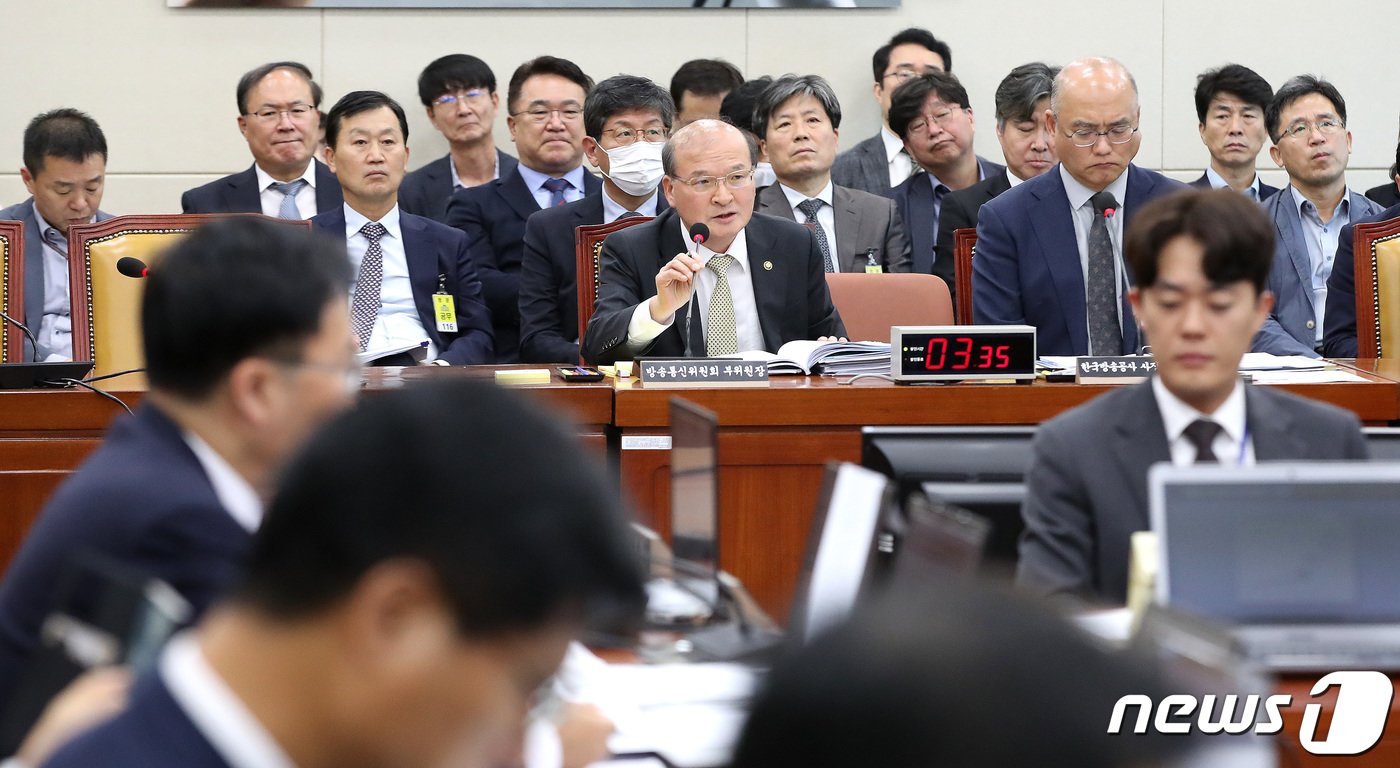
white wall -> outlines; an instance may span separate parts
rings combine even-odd
[[[979,123],[978,153],[1000,160],[992,128],[994,87],[1012,66],[1037,59],[1060,64],[1085,54],[1120,57],[1136,76],[1142,96],[1144,137],[1138,163],[1187,179],[1197,177],[1205,160],[1191,98],[1197,72],[1233,60],[1252,66],[1276,86],[1301,71],[1325,75],[1347,96],[1354,144],[1349,183],[1359,190],[1382,182],[1394,155],[1400,99],[1388,64],[1400,6],[1395,0],[1350,0],[1345,14],[1319,12],[1315,3],[1298,0],[1223,2],[1216,0],[1120,0],[1077,15],[1044,0],[906,0],[898,10],[569,10],[565,11],[213,10],[167,9],[164,0],[0,0],[9,35],[0,50],[0,70],[8,73],[0,122],[0,176],[0,206],[24,198],[19,172],[23,126],[36,113],[64,105],[89,111],[102,125],[110,143],[110,163],[104,209],[114,213],[177,212],[180,191],[247,166],[251,161],[235,124],[234,86],[241,72],[266,61],[291,58],[309,64],[327,91],[327,107],[348,90],[367,88],[388,91],[409,109],[414,168],[444,153],[445,143],[428,124],[416,99],[416,74],[433,58],[451,52],[473,52],[494,67],[502,93],[515,65],[544,52],[573,59],[597,80],[621,72],[648,76],[665,85],[677,65],[690,58],[722,56],[749,75],[815,72],[831,80],[844,104],[843,147],[875,133],[880,115],[870,92],[870,53],[895,31],[910,25],[926,26],[954,48],[954,69],[969,90]],[[1259,159],[1267,181],[1283,179],[1265,151]],[[502,108],[497,141],[511,151]]]

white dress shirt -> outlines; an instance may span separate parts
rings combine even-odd
[[[1342,197],[1328,222],[1323,223],[1316,206],[1302,195],[1295,186],[1290,185],[1288,189],[1298,212],[1303,231],[1311,268],[1311,289],[1315,314],[1315,333],[1314,346],[1322,343],[1324,331],[1323,324],[1327,294],[1327,282],[1331,272],[1337,249],[1341,229],[1350,222],[1350,189],[1344,188]]]
[[[311,159],[300,178],[308,183],[298,191],[295,199],[300,218],[308,219],[318,214],[316,202],[316,159]],[[284,196],[282,192],[272,189],[271,185],[279,182],[255,163],[254,168],[260,191],[260,201],[263,215],[278,218]]]
[[[42,257],[44,284],[43,308],[39,328],[33,329],[39,346],[47,352],[42,362],[68,361],[72,359],[72,332],[69,269],[69,263],[66,255],[50,242],[51,237],[61,238],[65,243],[67,236],[51,225],[41,216],[36,205],[32,205],[32,214],[42,235]],[[95,216],[88,221],[95,221]]]
[[[1209,184],[1212,189],[1232,188],[1226,180],[1222,177],[1211,167],[1207,166],[1205,170],[1205,175]],[[1260,180],[1257,173],[1256,173],[1250,186],[1241,192],[1255,201],[1260,201]]]
[[[897,187],[910,177],[914,172],[913,160],[907,153],[902,139],[887,127],[882,125],[880,134],[884,145],[890,179],[890,187]]]
[[[619,204],[610,197],[605,186],[602,194],[603,214],[603,223],[611,223],[630,211],[649,217],[655,217],[658,204],[659,187],[647,200],[634,211]]]
[[[1024,181],[1010,170],[1009,166],[1004,173],[1010,186],[1014,188]]]
[[[384,349],[418,343],[427,340],[427,360],[436,359],[438,351],[423,326],[412,293],[400,221],[400,212],[397,205],[378,222],[388,231],[380,239],[382,258],[382,276],[379,313],[375,321],[366,350]],[[359,231],[370,221],[345,203],[347,249],[356,280],[358,280],[361,264],[368,249],[368,239]],[[350,296],[353,303],[354,286],[352,282]]]
[[[746,243],[746,234],[742,229],[725,252],[736,260],[726,272],[734,307],[737,335],[737,352],[766,349],[757,313]],[[670,323],[660,324],[651,319],[650,300],[639,303],[629,323],[627,342],[630,352],[636,354],[689,311],[689,303],[680,307]],[[717,274],[707,267],[694,276],[695,317],[699,320],[703,337],[707,339],[708,311],[710,299],[717,281]],[[706,263],[717,253],[703,245],[695,246],[684,234],[688,227],[677,216],[677,224],[681,228],[688,252],[699,257]],[[705,356],[706,349],[691,349],[692,356]],[[685,324],[682,320],[680,331],[684,337],[686,331]]]
[[[1088,273],[1089,238],[1095,213],[1090,199],[1096,192],[1086,187],[1073,178],[1061,163],[1059,171],[1065,187],[1074,226],[1079,258],[1081,263],[1082,279],[1087,291]],[[1108,232],[1113,247],[1116,281],[1116,296],[1120,330],[1123,326],[1122,301],[1125,279],[1122,252],[1124,212],[1128,174],[1126,170],[1104,189],[1114,197],[1118,204],[1115,214],[1106,220]],[[1088,322],[1087,313],[1084,322],[1087,330]]]
[[[263,503],[250,484],[216,451],[205,441],[196,434],[188,430],[182,430],[182,437],[199,462],[212,486],[219,503],[239,525],[251,534],[257,531],[263,516]]]
[[[449,162],[450,176],[453,190],[469,188],[463,184],[458,175],[454,160],[450,152],[447,157]],[[500,179],[500,162],[499,155],[497,155],[492,180]]]
[[[171,639],[163,651],[158,664],[158,673],[177,704],[218,755],[233,768],[296,768],[291,759],[246,706],[209,665],[191,632],[184,632]]]
[[[569,182],[570,186],[565,189],[563,194],[565,202],[571,202],[581,199],[585,196],[585,171],[582,165],[559,177],[554,177],[527,167],[523,164],[518,164],[517,169],[541,209],[547,209],[551,207],[550,201],[552,196],[551,192],[542,185],[551,178],[562,178]]]
[[[833,184],[829,181],[815,198],[809,198],[803,194],[780,183],[779,187],[788,201],[797,222],[806,224],[806,217],[797,207],[807,199],[819,199],[825,204],[817,212],[817,222],[826,236],[835,271],[842,271],[840,252],[835,227],[833,195]]]
[[[1170,448],[1172,464],[1176,466],[1187,466],[1195,463],[1197,453],[1194,444],[1184,434],[1185,429],[1196,420],[1213,421],[1222,428],[1212,443],[1212,451],[1222,465],[1253,465],[1256,459],[1247,427],[1244,384],[1237,381],[1230,395],[1213,414],[1203,414],[1171,393],[1159,377],[1153,376],[1151,382]]]

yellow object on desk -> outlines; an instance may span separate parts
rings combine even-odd
[[[527,385],[548,384],[552,382],[550,369],[509,369],[496,371],[494,375],[496,383],[504,385]]]

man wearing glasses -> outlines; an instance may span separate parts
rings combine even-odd
[[[237,122],[255,160],[251,168],[187,191],[180,198],[184,213],[256,213],[288,219],[306,219],[342,205],[341,189],[334,175],[323,164],[312,162],[319,135],[322,91],[304,64],[285,61],[263,65],[245,74],[238,83],[236,97],[240,113]]]
[[[594,82],[573,62],[552,56],[542,56],[522,64],[513,74],[506,94],[509,113],[507,123],[520,160],[514,172],[477,187],[455,191],[447,206],[446,223],[467,233],[471,256],[480,272],[484,295],[492,316],[497,363],[519,361],[520,314],[519,309],[520,276],[526,220],[537,211],[563,205],[600,192],[601,182],[583,169],[584,101]]]
[[[404,211],[439,221],[445,221],[447,202],[456,190],[477,186],[513,174],[517,160],[495,147],[493,128],[499,101],[494,74],[482,59],[467,54],[450,54],[433,61],[420,73],[418,91],[430,122],[449,143],[449,154],[407,175],[399,192],[400,206]]]
[[[579,226],[609,223],[623,217],[653,217],[670,207],[657,189],[663,174],[661,152],[677,114],[669,93],[649,79],[621,74],[597,84],[589,94],[584,106],[584,151],[589,161],[603,173],[603,193],[532,214],[526,224],[520,281],[521,355],[522,362],[577,362],[579,358],[577,307],[575,229]]]
[[[1276,300],[1273,310],[1253,342],[1252,351],[1318,357],[1324,340],[1324,314],[1328,299],[1328,278],[1333,272],[1340,236],[1346,225],[1381,212],[1381,205],[1347,188],[1344,176],[1351,148],[1352,137],[1346,126],[1346,104],[1333,84],[1309,75],[1299,75],[1281,86],[1265,113],[1266,125],[1274,145],[1270,149],[1270,157],[1288,172],[1289,186],[1262,204],[1275,225],[1277,235],[1275,255],[1268,285]]]
[[[861,142],[838,156],[832,169],[833,182],[838,185],[886,196],[914,173],[916,169],[900,138],[888,123],[892,94],[902,83],[931,71],[952,72],[952,54],[949,45],[922,28],[909,28],[898,33],[874,53],[872,63],[874,80],[873,93],[881,108],[882,126],[878,134]]]
[[[583,357],[597,365],[641,356],[725,356],[758,349],[774,352],[786,341],[842,336],[845,330],[826,288],[822,255],[812,231],[793,222],[754,212],[753,172],[758,153],[756,145],[734,126],[706,118],[677,131],[664,148],[662,189],[672,208],[651,221],[611,235],[603,246],[596,310],[583,341]],[[692,244],[688,231],[700,223],[710,230],[703,244]]]
[[[1122,237],[1136,211],[1153,198],[1187,189],[1183,184],[1131,164],[1140,146],[1140,110],[1135,80],[1117,60],[1094,57],[1070,63],[1055,78],[1047,117],[1060,167],[1022,183],[983,206],[979,214],[977,255],[973,262],[974,321],[979,324],[1028,324],[1036,327],[1040,355],[1114,355],[1137,352],[1143,343],[1127,297],[1133,277],[1122,261]]]
[[[931,72],[909,80],[894,93],[889,114],[889,123],[903,141],[907,152],[926,172],[912,176],[890,192],[899,209],[911,244],[912,272],[939,275],[952,284],[952,254],[937,254],[936,243],[943,198],[950,192],[969,188],[986,179],[1005,174],[1006,167],[976,155],[973,149],[975,123],[967,92],[954,75],[942,72]]]

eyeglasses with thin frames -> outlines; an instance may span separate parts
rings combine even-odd
[[[698,194],[707,194],[716,191],[720,183],[732,190],[742,189],[753,183],[754,169],[749,169],[732,172],[721,177],[709,176],[702,176],[686,179],[671,177],[677,182],[688,186]]]
[[[476,102],[489,97],[490,92],[484,89],[471,89],[445,93],[432,101],[433,107],[448,106],[456,106],[459,101],[472,102]]]
[[[610,135],[618,145],[629,145],[641,140],[651,143],[664,143],[667,139],[667,131],[663,128],[648,128],[638,131],[629,128],[603,129],[602,134]]]
[[[1345,124],[1338,118],[1326,117],[1315,122],[1304,120],[1295,121],[1282,131],[1280,139],[1301,139],[1306,137],[1315,129],[1324,136],[1330,136],[1338,134],[1345,128]]]
[[[244,115],[256,118],[261,121],[268,122],[276,121],[284,114],[294,121],[301,122],[317,112],[313,106],[302,103],[295,103],[284,109],[267,106]]]
[[[1101,138],[1106,138],[1110,144],[1119,145],[1128,143],[1139,130],[1138,126],[1124,125],[1115,125],[1104,131],[1082,128],[1066,134],[1071,140],[1074,146],[1081,148],[1089,148],[1095,146]]]
[[[929,132],[930,126],[935,124],[946,130],[955,123],[955,118],[962,108],[946,109],[936,113],[923,115],[909,124],[908,131],[916,135],[923,135]]]
[[[525,118],[530,122],[539,125],[545,124],[556,112],[564,122],[572,122],[582,119],[583,109],[575,104],[566,107],[550,108],[541,106],[510,114],[514,117]]]

